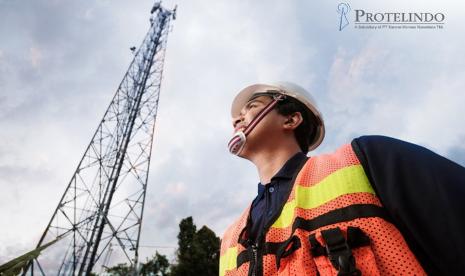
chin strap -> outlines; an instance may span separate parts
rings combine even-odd
[[[246,138],[250,133],[267,114],[274,108],[277,103],[285,98],[285,95],[281,94],[273,94],[273,100],[264,107],[250,123],[243,131],[239,131],[235,133],[231,139],[228,144],[229,151],[235,155],[239,155],[246,143]]]

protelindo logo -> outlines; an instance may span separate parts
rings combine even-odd
[[[406,13],[394,12],[376,13],[366,12],[363,10],[355,10],[355,14],[356,18],[354,24],[361,23],[375,24],[373,23],[391,24],[398,23],[403,24],[407,24],[411,23],[418,24],[436,24],[443,23],[445,19],[445,15],[442,13],[416,13],[412,12]]]
[[[363,9],[355,9],[352,11],[348,3],[340,3],[337,5],[339,32],[349,26],[349,17],[353,18],[352,13],[355,12],[354,28],[357,29],[443,29],[445,24],[446,16],[444,13],[438,12],[368,12]]]

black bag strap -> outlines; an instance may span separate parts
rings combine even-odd
[[[324,247],[320,244],[316,238],[315,234],[311,234],[309,237],[309,242],[311,246],[311,253],[313,257],[317,257],[319,256],[326,255],[325,247]]]
[[[264,244],[265,250],[264,254],[274,254],[276,258],[277,269],[279,269],[281,259],[290,255],[301,247],[301,242],[298,236],[294,235],[285,241],[277,243],[268,242]],[[339,228],[329,229],[330,230],[339,231],[342,236],[340,236],[334,241],[341,243],[345,242],[350,250],[356,248],[370,245],[370,239],[359,227],[347,227],[347,240],[345,240],[341,230]],[[309,237],[309,242],[311,246],[311,253],[313,257],[324,256],[328,256],[328,251],[327,246],[322,246],[316,238],[315,234],[311,234]],[[250,261],[249,250],[245,250],[240,252],[237,258],[237,266],[239,267],[243,264]],[[241,240],[247,249],[250,245],[250,241],[243,238]],[[324,230],[326,236],[334,236],[328,230]],[[338,275],[361,275],[359,274],[341,274],[341,270]],[[241,233],[240,237],[244,236],[244,233]],[[328,241],[323,237],[326,243],[328,243]],[[343,259],[343,266],[346,266]],[[337,237],[339,234],[336,234]]]
[[[347,229],[347,243],[351,249],[357,248],[370,245],[370,240],[368,236],[358,227],[350,227],[350,225]],[[315,234],[311,234],[309,237],[309,242],[311,246],[311,252],[313,257],[323,256],[321,255],[327,256],[325,247],[320,244],[316,238]]]
[[[276,253],[276,262],[277,268],[279,271],[280,263],[281,259],[286,257],[290,255],[301,247],[301,242],[298,236],[294,235],[285,242],[281,244],[280,245],[276,250],[275,255]]]
[[[350,247],[352,249],[365,246],[369,246],[370,244],[370,239],[360,228],[356,227],[350,227],[350,225],[347,229],[347,242]]]
[[[323,238],[326,244],[325,248],[326,250],[326,254],[332,264],[338,271],[338,276],[358,276],[362,274],[356,267],[355,259],[352,253],[352,251],[340,228],[336,226],[336,228],[329,229],[321,231],[322,238]]]

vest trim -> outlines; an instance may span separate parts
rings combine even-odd
[[[387,213],[383,208],[376,205],[368,204],[357,204],[334,210],[310,220],[308,220],[298,217],[295,220],[292,227],[292,233],[294,233],[296,229],[302,229],[310,232],[322,227],[333,224],[350,221],[356,219],[362,218],[377,217],[389,222],[389,218]],[[266,242],[264,245],[264,254],[272,254],[277,255],[278,250],[289,243],[289,239],[280,243],[270,242]],[[237,255],[237,267],[239,267],[246,262],[250,261],[250,257],[246,249]],[[293,238],[292,234],[290,238]]]

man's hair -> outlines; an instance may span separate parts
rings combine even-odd
[[[304,153],[308,152],[308,148],[310,144],[314,139],[316,134],[317,123],[317,119],[315,116],[304,104],[292,97],[287,96],[284,100],[278,102],[275,108],[280,115],[286,116],[298,112],[302,115],[303,120],[301,124],[294,130],[294,134],[299,146]]]

